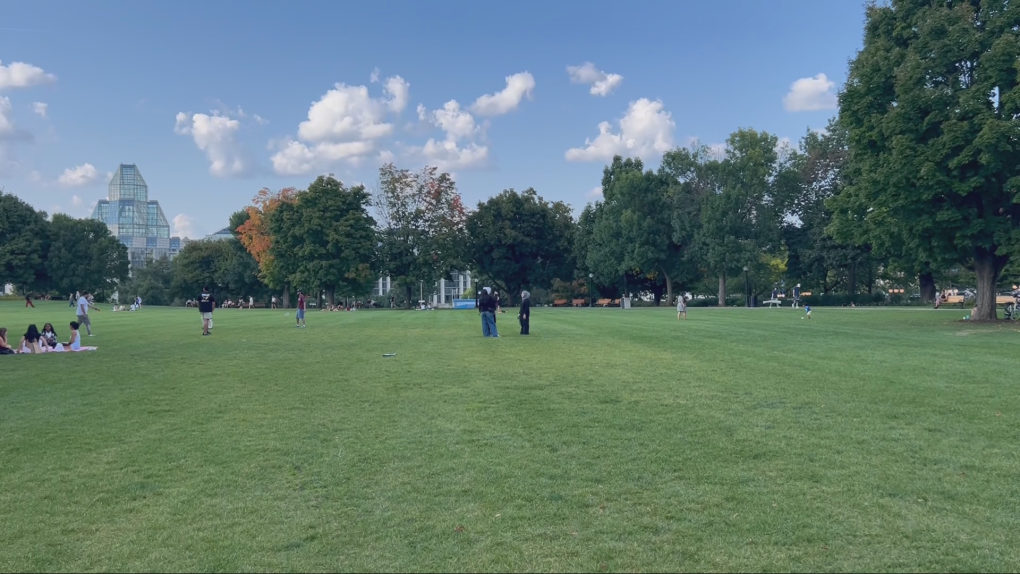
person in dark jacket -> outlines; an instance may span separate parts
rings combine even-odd
[[[530,292],[526,291],[522,291],[521,296],[521,303],[518,317],[521,325],[521,335],[530,335]]]
[[[496,307],[496,300],[491,296],[491,287],[484,287],[479,297],[479,309],[482,321],[483,337],[499,337],[495,322],[494,315]]]

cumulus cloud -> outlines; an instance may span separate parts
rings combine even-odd
[[[491,94],[487,94],[479,97],[470,108],[472,112],[484,116],[496,116],[506,114],[517,109],[524,97],[531,97],[536,84],[533,75],[526,71],[506,77],[506,87],[501,91]]]
[[[299,124],[297,139],[286,139],[272,158],[275,171],[281,175],[300,175],[327,168],[341,161],[357,164],[375,151],[375,141],[393,134],[394,126],[387,121],[389,114],[400,114],[409,102],[409,83],[398,75],[386,79],[383,85],[387,98],[371,98],[367,86],[349,86],[339,82],[308,109],[308,119]]]
[[[598,96],[607,96],[618,87],[622,84],[623,76],[618,74],[609,74],[600,70],[591,62],[586,62],[579,66],[567,66],[567,71],[572,83],[577,84],[586,84],[590,85],[590,94]]]
[[[79,187],[99,183],[102,179],[102,174],[90,163],[87,163],[73,167],[65,169],[62,175],[58,177],[58,182],[61,186],[68,187]]]
[[[592,189],[586,194],[586,198],[590,200],[599,200],[604,197],[603,192],[602,186],[597,186]]]
[[[172,224],[171,235],[175,237],[190,238],[196,238],[200,236],[197,230],[194,219],[190,216],[182,213],[175,216],[172,220]]]
[[[33,102],[33,112],[41,117],[46,118],[47,116],[48,104],[41,102]]]
[[[0,140],[7,139],[14,137],[17,132],[11,116],[12,107],[9,98],[0,95]]]
[[[789,92],[784,96],[783,101],[785,109],[790,112],[827,110],[836,109],[839,101],[835,92],[835,83],[828,79],[824,73],[820,73],[813,77],[799,79],[792,83]]]
[[[46,72],[42,69],[36,66],[22,62],[12,62],[5,67],[0,60],[0,90],[7,89],[25,88],[40,85],[52,83],[56,81],[56,76]]]
[[[449,100],[442,108],[428,112],[424,105],[418,105],[417,112],[419,119],[426,121],[439,128],[445,133],[445,138],[441,140],[430,138],[421,148],[412,148],[412,152],[420,154],[425,161],[443,171],[466,170],[481,168],[488,164],[489,150],[487,146],[478,144],[475,139],[483,135],[482,130],[471,113],[463,109],[456,100]]]
[[[217,112],[212,115],[197,113],[191,115],[181,112],[176,115],[174,131],[178,134],[191,136],[196,146],[204,152],[210,163],[210,173],[218,177],[238,176],[246,174],[248,168],[243,148],[237,140],[237,133],[241,126],[240,121],[220,114]]]
[[[664,110],[663,101],[642,98],[636,101],[631,102],[624,116],[619,121],[619,133],[614,133],[609,122],[603,121],[598,125],[599,135],[594,139],[586,139],[584,147],[568,149],[564,157],[569,161],[611,161],[614,155],[635,156],[645,159],[659,156],[673,147],[675,124],[670,113]]]

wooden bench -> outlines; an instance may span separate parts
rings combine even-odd
[[[949,295],[943,303],[944,304],[957,304],[963,307],[965,296],[961,295]]]
[[[1007,306],[1011,304],[1015,301],[1014,297],[1010,295],[1000,295],[996,297],[996,305]]]
[[[567,300],[565,299],[556,299],[558,300],[554,300],[553,305],[555,307],[561,306],[565,306],[567,304]]]
[[[605,299],[599,299],[596,303],[597,306],[604,307],[608,306],[611,302],[611,300],[607,298],[603,298]]]
[[[575,307],[581,307],[585,305],[586,301],[585,299],[573,299],[571,304]]]
[[[253,304],[253,308],[266,308],[267,304],[263,302],[256,302]]]
[[[778,299],[771,299],[767,301],[762,302],[768,305],[769,308],[777,308],[781,307],[782,302]]]
[[[621,300],[619,299],[614,299],[613,301],[612,299],[611,305],[615,306],[619,306],[621,302]]]

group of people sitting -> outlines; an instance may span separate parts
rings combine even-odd
[[[81,338],[79,332],[79,322],[70,322],[71,334],[68,342],[61,343],[51,323],[46,323],[40,332],[35,324],[30,324],[17,346],[12,346],[8,340],[8,328],[0,328],[0,355],[25,354],[34,354],[50,352],[78,351],[91,349],[81,347]]]

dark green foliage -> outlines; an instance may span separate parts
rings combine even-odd
[[[48,287],[45,264],[49,240],[48,224],[46,214],[35,210],[28,204],[12,194],[5,194],[0,188],[0,290],[5,283],[12,283],[20,289],[29,291]]]

